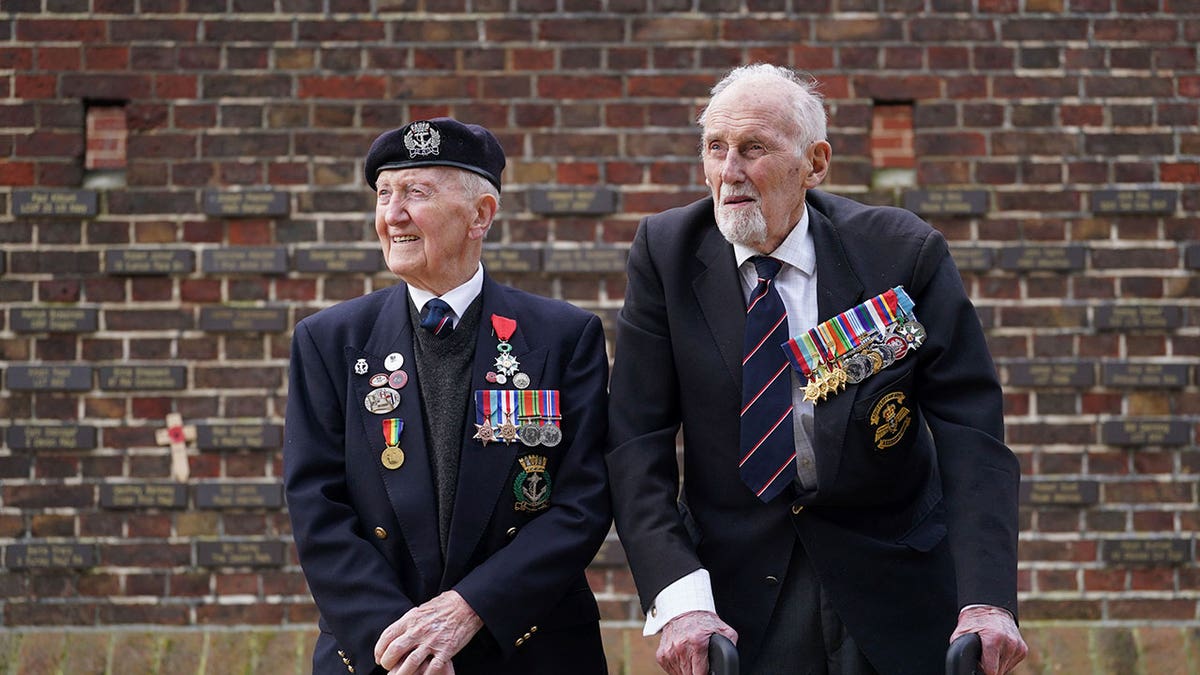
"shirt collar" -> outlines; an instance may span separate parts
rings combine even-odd
[[[449,305],[455,315],[455,320],[460,319],[470,305],[481,292],[483,283],[483,267],[481,262],[472,277],[465,283],[439,297]],[[408,289],[410,297],[419,312],[423,309],[425,304],[431,299],[438,296],[408,284]]]
[[[807,204],[799,221],[785,239],[769,256],[799,270],[807,275],[813,274],[816,268],[815,247],[809,232],[809,224],[810,220]],[[740,244],[733,243],[736,263],[739,268],[752,257],[762,253]]]

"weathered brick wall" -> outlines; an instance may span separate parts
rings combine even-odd
[[[760,59],[793,65],[820,78],[829,103],[834,163],[829,189],[873,203],[895,203],[921,212],[949,238],[988,333],[1006,391],[1008,438],[1024,469],[1020,583],[1023,618],[1032,630],[1065,620],[1085,632],[1036,642],[1029,672],[1134,672],[1144,642],[1200,669],[1195,632],[1200,573],[1196,560],[1200,325],[1200,69],[1200,5],[1194,0],[930,0],[747,0],[3,0],[0,28],[0,446],[0,624],[14,649],[54,651],[62,627],[82,628],[109,653],[124,648],[92,631],[156,625],[197,632],[179,644],[224,645],[221,626],[260,626],[270,647],[276,629],[307,631],[316,617],[292,551],[279,483],[289,328],[307,313],[392,283],[377,259],[360,157],[375,134],[418,117],[449,114],[492,127],[509,153],[503,210],[488,244],[488,263],[500,279],[601,313],[610,329],[623,295],[622,257],[641,216],[703,195],[693,118],[709,87],[727,67]],[[627,631],[640,623],[632,583],[614,539],[591,568],[617,670],[646,673],[647,646]],[[173,473],[165,417],[174,411],[196,435],[181,434],[187,479]],[[86,149],[119,150],[125,144],[124,186],[108,155],[85,162]],[[1082,645],[1102,644],[1089,669],[1061,656]],[[1138,629],[1151,621],[1185,628],[1157,642]],[[125,133],[111,128],[113,107],[124,113]],[[1124,635],[1125,652],[1095,635]],[[154,659],[173,653],[160,640]]]

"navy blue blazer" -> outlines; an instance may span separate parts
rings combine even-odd
[[[616,522],[645,610],[669,583],[702,566],[711,572],[717,611],[738,633],[743,662],[753,662],[774,607],[794,546],[802,545],[833,607],[876,669],[884,675],[940,673],[958,609],[969,603],[992,604],[1016,612],[1017,460],[1003,442],[1002,398],[983,332],[942,235],[907,210],[870,207],[813,189],[806,194],[816,252],[818,309],[822,321],[901,284],[915,301],[915,314],[929,334],[923,346],[882,371],[816,405],[813,428],[819,492],[788,491],[768,504],[761,503],[738,479],[741,365],[746,307],[732,248],[716,228],[711,198],[644,219],[630,251],[627,295],[619,319],[611,389],[609,466]],[[683,492],[677,505],[676,432],[683,427]],[[884,412],[900,412],[907,422],[890,428]]]
[[[498,354],[490,318],[494,314],[517,320],[511,353],[531,380],[530,388],[560,391],[563,441],[554,447],[476,441],[474,397],[464,425],[456,495],[445,556],[439,543],[435,489],[424,423],[406,285],[402,283],[328,308],[299,322],[293,334],[284,445],[285,489],[299,560],[320,613],[320,632],[313,659],[313,673],[372,673],[374,644],[383,630],[410,609],[451,588],[458,591],[486,625],[454,661],[457,673],[562,673],[569,663],[573,672],[606,673],[598,626],[599,613],[584,573],[610,528],[611,514],[603,454],[608,366],[603,330],[598,317],[566,303],[532,295],[498,284],[485,275],[481,320],[472,368],[471,390],[506,388],[484,380]],[[402,354],[408,378],[395,411],[374,415],[364,404],[371,374],[387,372],[383,361],[390,353]],[[519,511],[513,482],[522,470],[518,459],[530,455],[544,456],[551,489],[548,508],[537,512]],[[384,418],[404,419],[400,442],[406,460],[394,471],[382,465]],[[354,372],[360,358],[369,366],[365,376]]]

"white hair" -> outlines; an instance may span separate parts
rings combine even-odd
[[[784,90],[789,100],[793,120],[801,134],[797,141],[797,151],[803,153],[813,142],[827,140],[827,125],[823,99],[817,90],[817,83],[814,79],[802,77],[791,69],[770,64],[760,63],[734,68],[712,87],[710,101],[733,84],[746,79],[772,77],[780,79],[792,86],[786,86]],[[708,110],[707,105],[696,120],[700,127],[704,128]]]

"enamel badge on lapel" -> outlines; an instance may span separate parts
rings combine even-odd
[[[521,469],[513,483],[513,491],[516,498],[514,510],[522,512],[536,512],[547,509],[551,491],[551,481],[549,476],[546,472],[547,458],[539,455],[528,455],[520,457],[517,461]]]

